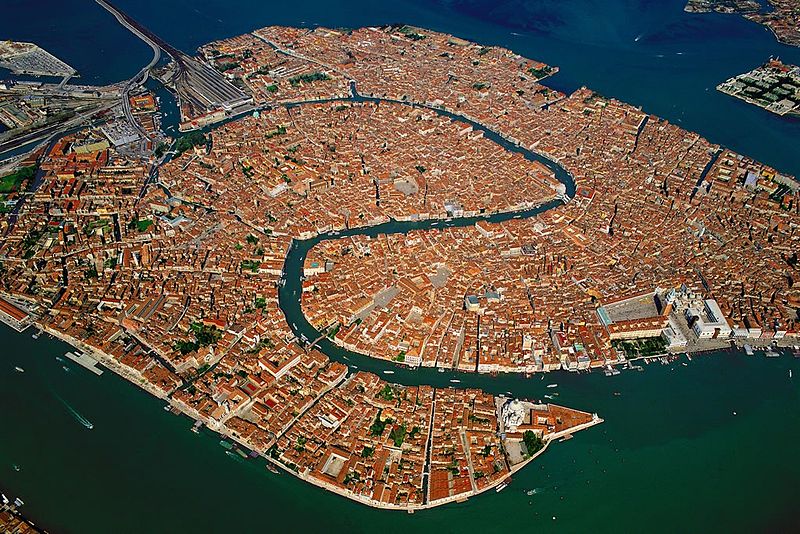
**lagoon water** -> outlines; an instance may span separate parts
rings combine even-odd
[[[554,531],[795,530],[800,526],[794,504],[800,465],[793,457],[800,434],[800,361],[787,356],[771,360],[731,352],[709,355],[612,377],[558,373],[535,378],[459,375],[462,387],[476,386],[495,393],[510,392],[519,397],[542,398],[547,383],[558,383],[559,403],[600,413],[606,422],[554,447],[517,476],[507,490],[412,515],[374,510],[312,487],[286,474],[272,475],[260,461],[240,462],[225,455],[215,435],[189,433],[191,421],[162,411],[163,403],[109,372],[97,377],[74,364],[55,361],[69,347],[46,337],[35,340],[0,326],[0,491],[24,499],[26,515],[54,532],[251,532],[299,529],[310,532],[500,532]],[[117,4],[174,45],[189,52],[205,42],[272,24],[347,27],[403,22],[447,32],[484,43],[504,45],[526,56],[560,66],[563,71],[546,83],[568,92],[584,84],[608,96],[620,98],[787,172],[800,175],[800,121],[780,118],[714,91],[718,82],[758,65],[773,54],[800,65],[800,49],[779,45],[767,31],[736,16],[685,14],[682,0],[641,0],[509,1],[463,0],[373,2],[311,1],[300,5],[250,0],[164,3],[153,0],[117,0]],[[85,83],[110,83],[132,75],[148,60],[149,49],[116,23],[110,15],[90,0],[40,1],[6,0],[0,10],[0,38],[34,41],[78,69]],[[448,385],[449,374],[396,370],[393,381]],[[386,364],[361,358],[358,367],[380,371]],[[91,431],[81,424],[75,413],[94,423]]]

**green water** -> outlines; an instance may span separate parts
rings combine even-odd
[[[498,532],[561,531],[796,530],[795,497],[800,467],[794,456],[800,436],[798,379],[788,379],[788,368],[800,377],[800,361],[787,356],[770,360],[731,353],[695,357],[687,366],[651,364],[642,372],[627,372],[615,377],[561,373],[528,379],[512,376],[470,378],[489,390],[533,398],[554,392],[545,385],[557,381],[560,403],[598,412],[606,421],[566,442],[554,444],[540,459],[517,475],[504,492],[483,494],[468,501],[410,515],[372,509],[313,487],[285,473],[274,475],[265,470],[262,460],[238,461],[224,454],[216,435],[190,433],[191,420],[164,412],[163,403],[107,371],[100,378],[69,362],[67,373],[55,359],[69,347],[46,336],[37,340],[2,327],[0,338],[3,348],[0,377],[0,486],[5,494],[22,497],[28,516],[55,532],[103,533],[108,532],[269,532],[303,528],[307,532]],[[88,431],[56,397],[58,396],[95,426]],[[540,491],[530,498],[522,490],[535,488]]]

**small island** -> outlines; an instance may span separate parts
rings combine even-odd
[[[800,67],[784,64],[778,59],[771,59],[766,63],[748,72],[729,79],[717,86],[718,91],[740,99],[778,115],[800,116]]]

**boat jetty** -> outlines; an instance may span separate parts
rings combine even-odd
[[[65,352],[65,356],[71,360],[97,375],[102,375],[103,371],[97,366],[98,362],[90,356],[80,351],[72,352]]]

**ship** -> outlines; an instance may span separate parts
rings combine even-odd
[[[459,383],[462,382],[458,379],[451,379],[450,382],[453,383]]]
[[[229,442],[225,440],[220,440],[219,444],[228,451],[232,450],[233,449],[233,445]]]
[[[278,474],[280,473],[278,469],[275,467],[269,462],[267,462],[266,465],[266,469],[270,471],[270,472],[274,474]]]
[[[191,432],[198,433],[199,435],[199,431],[203,424],[202,421],[198,421],[200,420],[197,421],[196,420],[191,429],[193,431]]]
[[[383,374],[394,374],[394,371],[389,370],[385,370],[384,369]]]
[[[495,491],[499,493],[501,491],[507,487],[508,485],[508,483],[507,482],[503,482],[495,488]]]
[[[558,384],[549,384],[545,387],[550,388],[554,388],[558,386]]]
[[[15,369],[17,372],[23,373],[24,371],[24,369],[18,366],[16,366]]]

